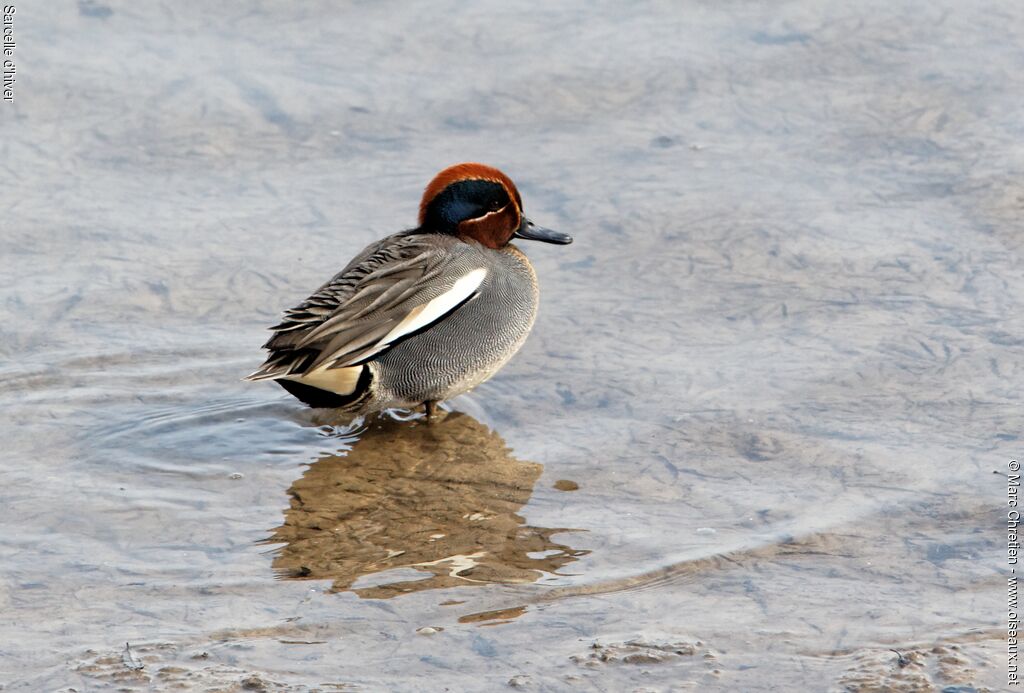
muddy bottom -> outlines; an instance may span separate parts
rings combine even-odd
[[[1024,6],[1017,2],[705,3],[438,4],[150,5],[86,1],[17,9],[17,100],[0,104],[5,213],[0,233],[0,682],[5,691],[200,690],[216,691],[451,690],[994,691],[1006,688],[1006,465],[1021,456],[1024,326],[1020,104]],[[372,240],[414,224],[421,189],[437,170],[462,159],[496,164],[518,182],[530,218],[576,237],[571,247],[522,243],[541,280],[541,312],[527,345],[495,378],[458,400],[438,424],[387,417],[354,424],[305,408],[274,385],[241,382],[259,363],[267,328]]]

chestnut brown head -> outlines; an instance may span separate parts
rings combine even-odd
[[[452,234],[465,240],[474,240],[493,249],[502,248],[514,238],[543,241],[558,244],[572,243],[572,238],[565,234],[535,225],[523,215],[521,197],[513,182],[498,169],[478,163],[461,163],[445,169],[435,176],[425,190],[420,207],[420,232]]]

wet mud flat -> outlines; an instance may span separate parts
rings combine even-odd
[[[83,3],[19,12],[18,100],[0,113],[5,189],[0,258],[0,682],[5,691],[74,690],[668,690],[991,691],[1006,689],[1005,468],[1020,452],[1024,308],[1020,101],[1024,11],[1018,3],[882,2],[853,5],[801,2],[576,3],[542,8],[499,2],[280,6]],[[541,280],[541,315],[522,353],[435,426],[381,419],[356,426],[304,408],[274,387],[239,381],[258,364],[266,327],[372,240],[413,223],[419,194],[433,172],[459,159],[494,163],[517,180],[530,218],[576,237],[568,249],[526,248]]]

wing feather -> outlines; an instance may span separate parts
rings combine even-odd
[[[285,312],[280,323],[271,328],[274,334],[265,345],[269,352],[266,362],[246,379],[253,380],[284,378],[315,383],[346,383],[355,376],[345,374],[329,375],[330,370],[352,368],[385,351],[401,340],[443,319],[473,296],[487,274],[474,246],[454,240],[438,243],[437,238],[403,233],[386,238],[368,247],[344,269],[299,305]]]

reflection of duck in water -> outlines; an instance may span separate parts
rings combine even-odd
[[[345,456],[327,455],[317,460],[290,488],[291,504],[282,526],[274,531],[268,543],[284,542],[272,565],[286,578],[334,579],[333,590],[348,590],[358,578],[383,571],[408,567],[431,576],[352,590],[364,597],[385,598],[412,591],[470,584],[533,582],[585,554],[551,541],[551,535],[571,530],[528,527],[517,513],[529,499],[543,466],[513,459],[502,438],[471,417],[458,413],[449,415],[437,426],[414,425],[378,419]]]

